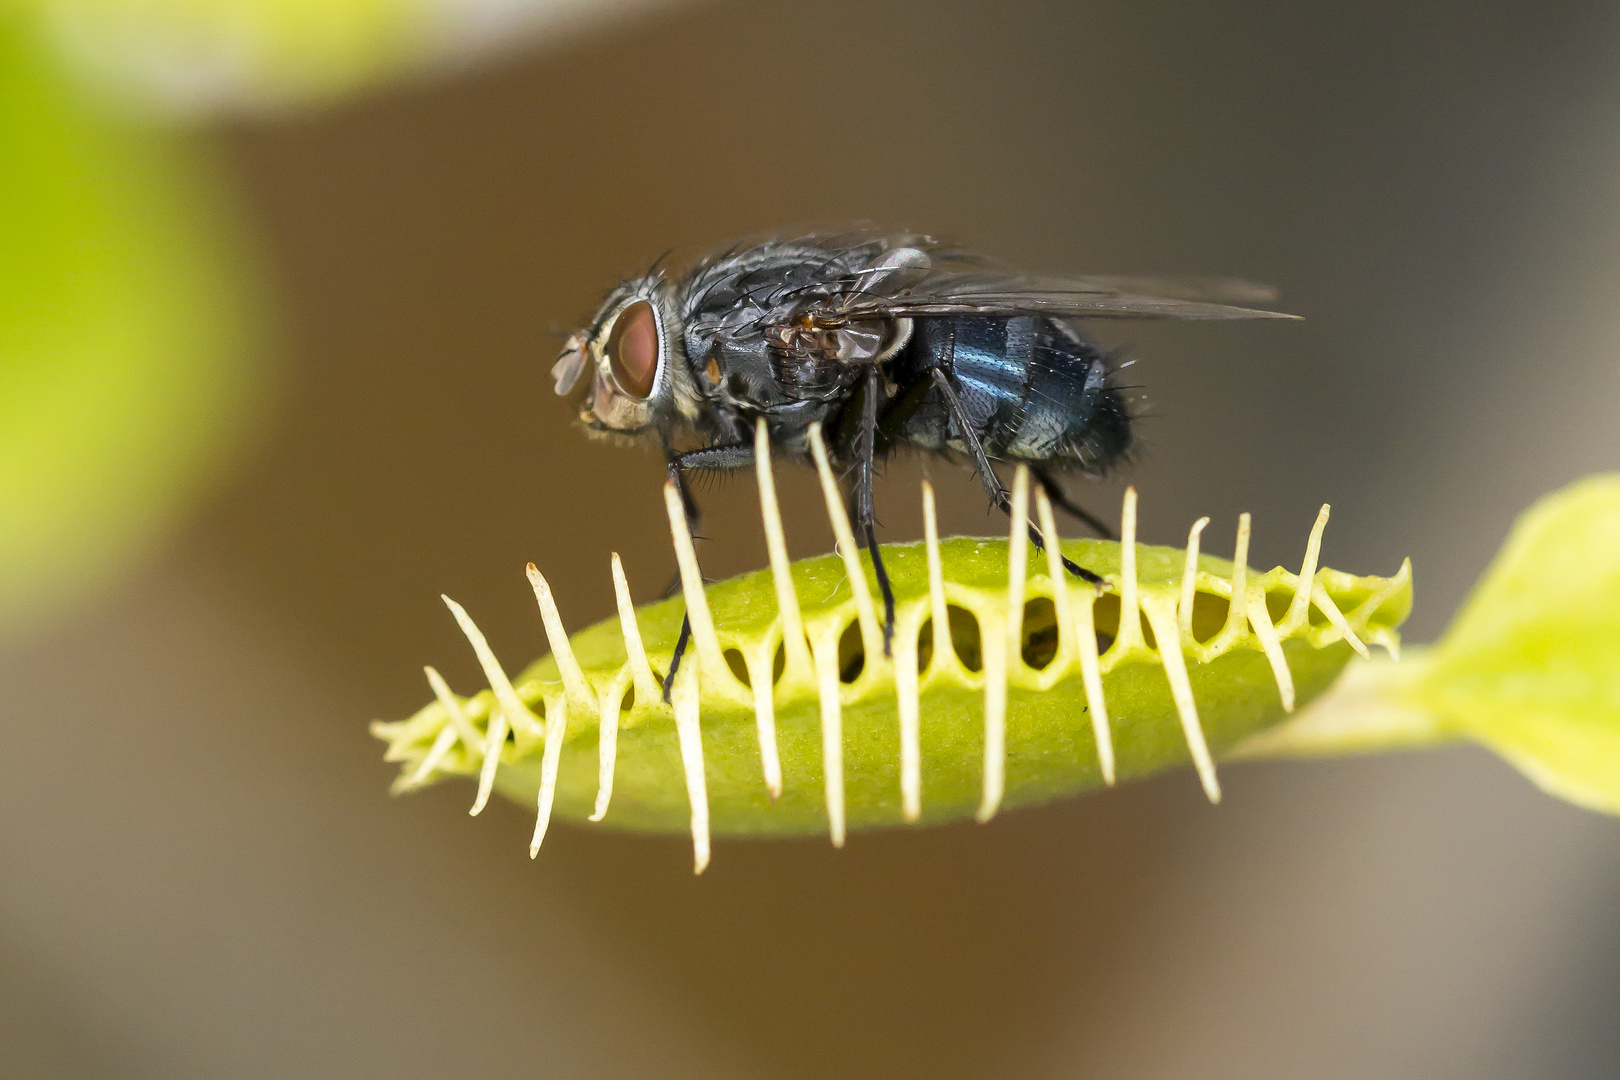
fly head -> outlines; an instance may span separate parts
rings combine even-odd
[[[680,411],[679,400],[690,396],[682,353],[679,318],[669,285],[660,271],[622,284],[608,297],[589,326],[571,336],[551,371],[558,396],[569,396],[584,377],[590,380],[580,411],[580,420],[590,429],[634,435],[671,422]]]

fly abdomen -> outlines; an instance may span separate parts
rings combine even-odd
[[[1107,359],[1095,344],[1064,324],[1038,316],[1003,318],[961,316],[920,321],[910,358],[918,371],[938,365],[950,373],[968,423],[991,458],[1101,469],[1121,457],[1131,445],[1129,414],[1121,393],[1111,384]],[[904,426],[902,438],[921,449],[966,450],[966,440],[936,389],[928,393]]]

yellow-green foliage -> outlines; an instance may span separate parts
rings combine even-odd
[[[197,158],[180,139],[107,116],[88,102],[42,46],[31,19],[0,9],[0,360],[0,636],[34,624],[43,612],[59,612],[74,594],[92,589],[162,532],[202,483],[223,466],[256,397],[244,278],[214,190]]]

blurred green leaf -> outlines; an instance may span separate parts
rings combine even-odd
[[[325,102],[394,78],[445,68],[522,41],[556,37],[669,0],[494,0],[475,4],[459,0],[4,0],[37,11],[60,55],[87,81],[135,108],[180,115],[275,109]]]
[[[1591,477],[1541,501],[1520,519],[1502,551],[1428,662],[1425,674],[1410,690],[1411,700],[1444,718],[1454,729],[1486,743],[1552,793],[1589,807],[1620,814],[1620,474]]]
[[[57,47],[76,72],[116,94],[137,94],[139,106],[186,113],[223,106],[257,108],[328,98],[372,82],[429,54],[442,38],[433,16],[442,5],[427,0],[112,0],[32,0]]]
[[[1500,553],[1440,643],[1399,663],[1355,664],[1336,687],[1299,718],[1243,744],[1237,756],[1314,756],[1416,746],[1467,737],[1486,744],[1551,793],[1588,808],[1620,814],[1620,473],[1590,477],[1541,500],[1520,518]]]
[[[245,281],[219,198],[196,151],[173,138],[100,116],[60,72],[27,21],[14,14],[0,20],[0,245],[0,633],[10,632],[92,588],[159,538],[206,479],[218,473],[241,428],[254,387]]]

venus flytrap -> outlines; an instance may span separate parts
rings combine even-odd
[[[540,571],[528,569],[553,652],[510,681],[469,616],[447,599],[480,660],[491,689],[460,699],[429,669],[436,700],[407,720],[373,726],[403,767],[397,791],[457,775],[479,778],[475,814],[494,790],[537,807],[536,852],[553,814],[638,830],[691,832],[697,870],[707,865],[710,835],[801,835],[825,831],[841,846],[849,829],[976,818],[1191,762],[1212,802],[1220,797],[1214,758],[1326,690],[1349,660],[1372,642],[1394,653],[1411,598],[1409,564],[1393,578],[1359,577],[1317,567],[1326,507],[1312,529],[1299,575],[1280,568],[1259,575],[1245,565],[1250,520],[1240,518],[1235,563],[1200,553],[1204,520],[1194,525],[1184,550],[1135,543],[1135,492],[1125,495],[1120,542],[1058,539],[1050,505],[1035,491],[1035,514],[1051,543],[1044,558],[1025,539],[1029,476],[1018,470],[1011,540],[938,538],[931,490],[924,484],[925,540],[884,549],[897,601],[892,655],[885,659],[869,561],[860,557],[818,433],[811,444],[840,553],[789,563],[766,444],[758,446],[758,477],[770,568],[703,587],[679,499],[670,489],[666,502],[684,595],[633,609],[622,565],[612,561],[618,616],[568,636]],[[693,644],[665,705],[659,687],[684,613],[692,616]],[[1096,589],[1062,570],[1058,548],[1105,579]]]

